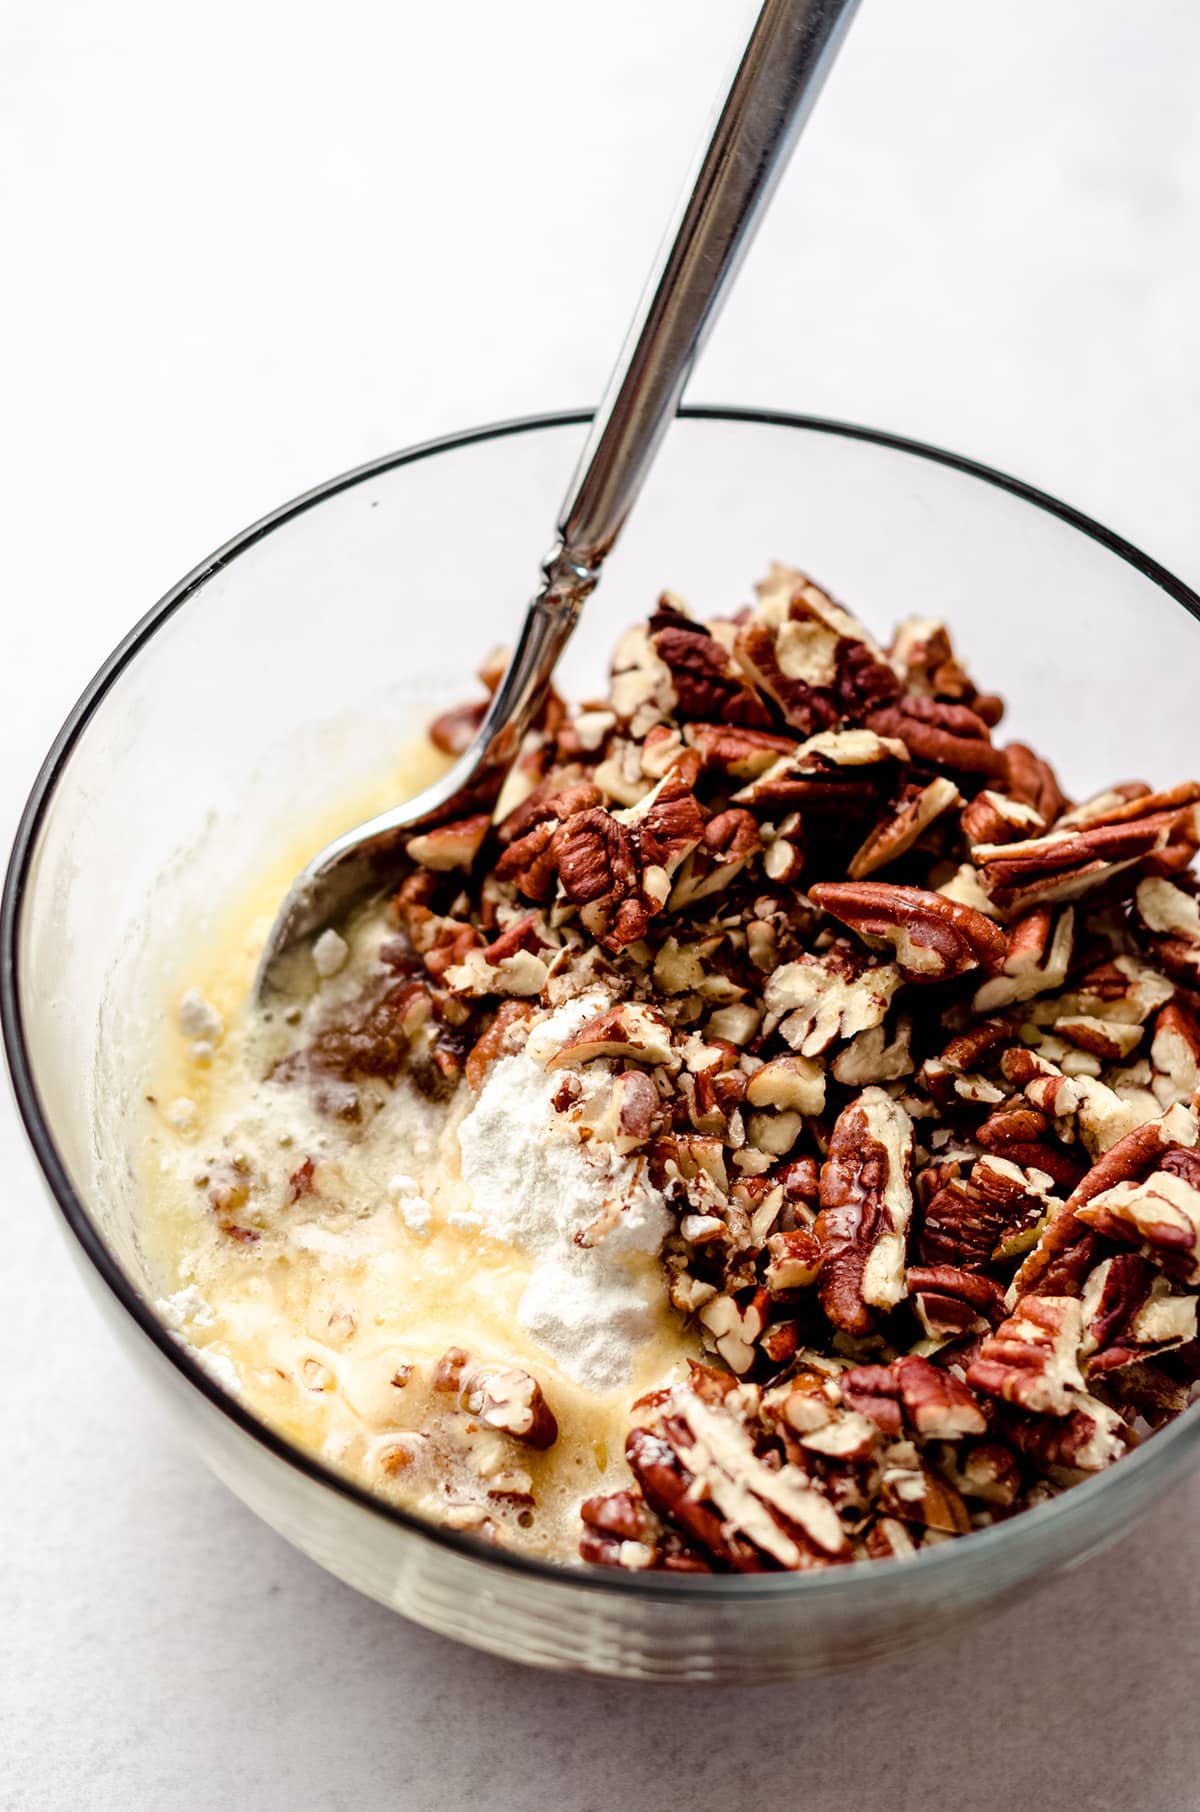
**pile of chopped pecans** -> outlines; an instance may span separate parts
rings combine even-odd
[[[384,988],[365,1005],[361,1072],[340,1048],[330,1074],[408,1074],[431,1094],[481,1084],[493,1058],[520,1045],[533,1011],[598,986],[611,1001],[560,1049],[557,1110],[570,1117],[588,1065],[612,1079],[607,1117],[587,1130],[635,1158],[678,1216],[664,1256],[673,1308],[696,1325],[713,1362],[638,1403],[626,1450],[633,1483],[583,1505],[582,1555],[603,1565],[680,1570],[798,1569],[911,1552],[1033,1506],[1104,1466],[1189,1403],[1200,1369],[1195,1293],[1200,1285],[1200,896],[1188,868],[1200,842],[1200,786],[1127,783],[1072,807],[1047,763],[1024,745],[995,742],[1002,702],[975,689],[940,623],[910,620],[884,652],[852,617],[798,571],[774,566],[752,609],[701,625],[670,595],[617,646],[608,697],[571,712],[553,695],[498,798],[481,798],[473,815],[410,841]],[[432,739],[450,753],[466,746],[483,704],[440,718]]]

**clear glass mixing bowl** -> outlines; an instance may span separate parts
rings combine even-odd
[[[139,1244],[126,1104],[138,1099],[159,1005],[154,964],[203,930],[273,848],[380,772],[428,715],[470,693],[477,658],[513,634],[585,427],[579,414],[502,424],[401,453],[325,484],[239,535],[177,585],[117,649],[70,715],[36,783],[13,850],[1,925],[3,1027],[19,1108],[86,1279],[139,1364],[155,1378],[208,1463],[251,1508],[335,1574],[425,1625],[521,1661],[652,1679],[762,1681],[844,1666],[925,1642],[1082,1560],[1110,1541],[1191,1464],[1200,1429],[1194,1410],[1107,1473],[1011,1522],[903,1561],[806,1575],[694,1579],[565,1569],[514,1558],[374,1500],[260,1423],[203,1369],[160,1320]],[[1200,657],[1197,596],[1119,538],[1026,486],[944,453],[856,427],[732,410],[692,409],[681,416],[567,657],[567,689],[600,675],[613,636],[669,585],[702,614],[742,602],[770,557],[805,566],[879,631],[910,612],[945,617],[978,679],[1012,699],[1008,733],[1046,748],[1074,793],[1134,774],[1166,783],[1200,768],[1194,696]]]

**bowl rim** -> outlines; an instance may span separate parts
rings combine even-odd
[[[1111,1468],[1018,1517],[907,1557],[901,1567],[853,1566],[792,1573],[699,1576],[571,1566],[491,1546],[468,1532],[445,1528],[382,1499],[285,1438],[222,1386],[128,1279],[70,1181],[36,1085],[25,1032],[18,966],[22,908],[43,823],[74,747],[113,684],[163,624],[215,575],[271,533],[346,490],[430,457],[515,435],[588,425],[592,410],[570,409],[517,417],[429,439],[354,467],[307,490],[258,519],[192,569],[144,614],[101,665],[70,710],[38,772],[19,820],[0,902],[0,1025],[17,1109],[47,1186],[67,1228],[108,1291],[169,1365],[215,1409],[276,1459],[374,1516],[471,1561],[567,1589],[635,1595],[646,1600],[711,1602],[875,1591],[902,1578],[948,1580],[989,1553],[1007,1552],[1051,1523],[1078,1516],[1112,1480],[1163,1470],[1174,1451],[1200,1437],[1199,1404]],[[1018,478],[929,443],[843,420],[750,407],[692,404],[678,410],[681,419],[783,428],[866,443],[944,466],[991,486],[1057,518],[1128,564],[1200,621],[1200,595],[1146,553],[1084,513]]]

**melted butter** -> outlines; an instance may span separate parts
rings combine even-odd
[[[397,1088],[363,1136],[313,1114],[301,1083],[263,1102],[255,1044],[245,1011],[261,950],[286,887],[315,845],[433,779],[446,762],[424,744],[399,773],[296,841],[248,885],[207,946],[174,976],[151,1094],[142,1158],[146,1246],[178,1307],[181,1331],[253,1410],[285,1435],[394,1501],[469,1525],[479,1503],[505,1544],[570,1558],[576,1552],[580,1498],[624,1482],[623,1447],[633,1398],[681,1374],[691,1345],[664,1302],[656,1316],[656,1335],[637,1349],[631,1385],[603,1395],[571,1380],[519,1323],[518,1306],[532,1268],[523,1253],[454,1218],[470,1207],[458,1165],[457,1128],[464,1104],[434,1107]],[[559,1424],[559,1437],[544,1454],[464,1421],[455,1395],[436,1390],[437,1364],[450,1348],[465,1349],[476,1362],[519,1365],[538,1380]],[[225,1031],[213,1054],[197,1060],[178,1026],[178,1002],[187,988],[197,988],[221,1015]],[[248,1238],[222,1232],[212,1193],[240,1163],[251,1186]],[[387,1182],[397,1171],[414,1176],[431,1211],[427,1232],[414,1231]],[[489,1478],[508,1479],[514,1469],[528,1475],[535,1507],[488,1497]],[[292,1200],[289,1179],[306,1158],[313,1159],[312,1191]],[[658,1260],[642,1263],[647,1298],[662,1296]],[[182,1101],[195,1111],[180,1125]]]

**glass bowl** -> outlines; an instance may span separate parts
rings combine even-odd
[[[0,927],[3,1028],[19,1109],[86,1280],[136,1361],[155,1380],[212,1468],[256,1513],[332,1572],[419,1623],[522,1662],[648,1679],[765,1681],[845,1666],[924,1643],[1077,1564],[1112,1540],[1192,1463],[1200,1428],[1194,1409],[1111,1470],[1018,1519],[904,1560],[811,1574],[700,1579],[563,1568],[512,1557],[375,1500],[258,1421],[199,1364],[161,1320],[137,1229],[130,1104],[139,1102],[162,999],[162,964],[204,934],[264,860],[307,824],[327,835],[329,812],[390,767],[399,745],[436,711],[470,694],[477,659],[514,632],[588,418],[572,414],[494,425],[391,456],[324,484],[240,534],[168,593],[117,649],[72,711],[37,780],[14,845]],[[1075,794],[1133,775],[1167,783],[1200,767],[1194,692],[1200,665],[1200,599],[1118,537],[1033,489],[947,453],[858,427],[730,409],[684,410],[566,659],[566,688],[594,685],[616,633],[670,586],[701,614],[738,605],[772,557],[807,568],[880,632],[910,613],[946,617],[974,674],[1012,700],[1007,732],[1047,750]]]

